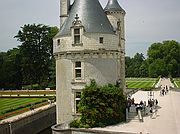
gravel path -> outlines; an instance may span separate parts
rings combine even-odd
[[[138,133],[142,132],[142,134],[180,134],[180,92],[169,91],[167,94],[168,95],[160,96],[160,91],[154,91],[154,99],[156,99],[159,101],[158,108],[157,116],[154,117],[156,118],[152,118],[149,116],[144,117],[144,122],[138,122],[131,121],[127,123],[122,123],[117,125],[111,126],[109,126],[105,128],[95,128],[95,129],[123,132],[129,132]],[[148,100],[148,92],[146,91],[138,91],[131,97],[134,97],[136,103],[139,103],[141,100],[146,101]],[[166,84],[169,88],[171,85],[171,83],[169,79],[162,79],[161,84],[162,86],[166,86]]]

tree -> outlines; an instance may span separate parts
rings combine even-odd
[[[168,73],[166,69],[166,65],[164,61],[165,60],[160,59],[155,60],[153,63],[152,62],[149,66],[149,76],[152,77],[156,78],[157,77],[161,75],[164,76],[168,76]]]
[[[136,53],[134,57],[133,58],[127,57],[125,57],[126,67],[126,77],[147,77],[148,73],[147,72],[147,68],[146,70],[147,65],[143,54],[141,53]]]
[[[76,120],[71,123],[71,126],[74,127],[100,127],[115,124],[120,122],[125,121],[125,98],[123,94],[122,90],[115,86],[110,84],[108,85],[102,86],[98,86],[95,81],[96,80],[92,80],[90,85],[86,86],[83,90],[80,102],[78,106],[79,106],[79,110],[81,114],[80,120]]]
[[[126,72],[125,70],[126,76],[127,77],[131,77],[134,70],[133,69],[132,65],[132,61],[131,57],[125,57],[125,68]]]
[[[143,61],[139,69],[139,73],[141,74],[138,74],[142,77],[148,77],[148,65],[146,61],[147,60]]]
[[[151,77],[155,77],[159,75],[167,76],[170,75],[173,77],[180,77],[180,45],[178,42],[171,40],[173,41],[164,41],[161,43],[155,43],[150,46],[147,52],[148,56],[147,61],[149,65],[149,76]]]
[[[21,71],[21,58],[19,54],[19,50],[18,48],[14,48],[12,49],[7,51],[7,53],[5,52],[0,53],[0,69],[1,67],[0,72],[1,75],[0,80],[0,88],[17,89],[21,89],[22,78]]]
[[[38,83],[39,85],[46,86],[49,79],[51,68],[53,58],[53,54],[52,50],[53,46],[53,42],[52,39],[58,31],[58,27],[51,27],[40,24],[36,25],[36,24],[29,25],[31,24],[29,24],[22,26],[15,38],[22,43],[19,47],[21,56],[21,63],[23,79],[23,84],[33,84]]]

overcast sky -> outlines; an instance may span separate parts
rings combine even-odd
[[[126,12],[125,22],[126,30],[125,28],[126,34],[126,55],[133,56],[137,52],[146,54],[146,51],[150,44],[161,41],[166,40],[175,40],[180,42],[180,0],[118,0],[122,8],[124,8]],[[17,47],[20,43],[13,38],[17,33],[21,26],[25,24],[31,24],[35,23],[39,24],[39,23],[48,25],[53,26],[59,26],[59,0],[0,0],[0,32],[1,30],[0,39],[0,51],[6,51],[14,47]],[[100,0],[103,7],[105,6],[108,0]]]

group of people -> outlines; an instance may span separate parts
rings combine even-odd
[[[129,113],[130,111],[131,104],[132,105],[134,105],[134,98],[131,99],[129,96],[126,102],[126,106],[128,110]]]
[[[144,111],[144,115],[148,115],[150,112],[151,118],[155,112],[157,115],[157,110],[158,100],[156,99],[149,99],[147,104],[146,105],[146,101],[142,101],[142,99],[139,103],[135,103],[134,100],[134,98],[130,99],[132,98],[128,98],[127,101],[127,105],[126,103],[127,107],[129,113],[130,112],[130,108],[133,104],[136,108],[136,112],[138,112],[139,109],[143,111]]]
[[[157,114],[157,110],[158,100],[156,99],[149,99],[148,101],[149,111],[150,115],[151,113],[151,119],[153,115],[153,113],[155,113]]]
[[[160,96],[163,96],[167,94],[169,90],[168,86],[166,85],[167,86],[162,86],[161,84]]]
[[[158,104],[158,100],[156,99],[149,99],[148,102],[148,106],[151,107],[159,105]]]

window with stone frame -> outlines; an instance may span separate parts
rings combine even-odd
[[[81,92],[79,91],[77,92],[75,92],[75,112],[76,114],[80,112],[79,111],[78,105],[81,99]]]
[[[57,44],[59,47],[60,43],[60,39],[57,39]]]
[[[75,62],[75,79],[81,79],[82,77],[82,66],[80,61],[76,61],[78,62]]]
[[[102,44],[103,44],[104,40],[104,38],[103,37],[99,37],[99,43]]]
[[[80,28],[75,28],[74,31],[74,44],[80,44]]]

